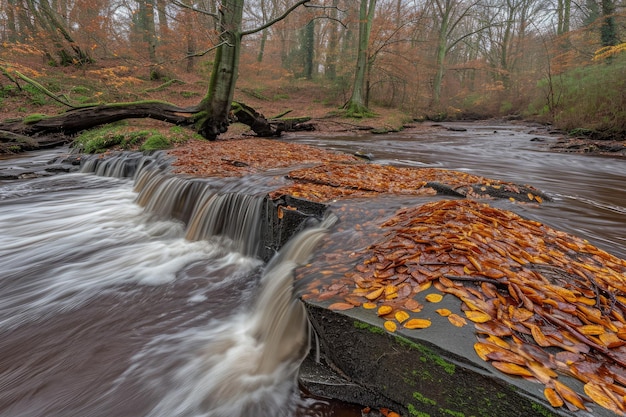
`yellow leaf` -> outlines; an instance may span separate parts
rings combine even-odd
[[[602,343],[602,344],[611,349],[622,346],[626,343],[626,341],[621,340],[616,333],[612,333],[606,332],[608,333],[603,333],[599,335],[599,338]]]
[[[587,335],[592,335],[597,336],[602,334],[606,332],[605,328],[601,325],[582,325],[584,326],[579,326],[578,329],[582,334]]]
[[[451,315],[452,313],[450,310],[446,309],[437,309],[436,311],[439,315],[443,317],[447,317]]]
[[[427,290],[432,287],[432,281],[427,281],[425,282],[420,284],[415,291],[417,293]]]
[[[466,313],[465,314],[470,321],[478,323],[483,323],[488,321],[492,319],[490,315],[481,311],[468,310],[464,312]]]
[[[402,323],[408,319],[409,319],[410,316],[406,311],[400,310],[395,313],[395,319],[400,323]]]
[[[556,408],[560,407],[564,405],[564,403],[560,396],[551,388],[545,388],[544,391],[544,395],[551,405],[551,406]]]
[[[554,385],[557,392],[564,400],[571,404],[580,409],[586,410],[586,409],[581,398],[577,393],[567,386],[555,379]]]
[[[372,301],[378,298],[383,294],[384,288],[385,287],[381,287],[369,293],[365,296],[368,300]]]
[[[432,303],[436,303],[440,302],[443,298],[444,297],[440,294],[436,293],[432,293],[430,294],[429,294],[424,298],[428,301]]]
[[[413,319],[409,320],[404,323],[404,327],[408,329],[422,329],[427,328],[431,326],[431,321],[427,319]]]
[[[495,350],[496,348],[495,346],[488,343],[478,342],[477,341],[474,345],[474,349],[479,357],[484,361],[489,361],[487,355]]]
[[[451,324],[452,324],[457,327],[462,327],[466,325],[467,324],[466,320],[462,317],[458,315],[453,313],[454,314],[451,314],[447,317]]]
[[[379,307],[377,312],[378,316],[383,316],[388,314],[392,312],[392,307],[387,305],[383,305]]]
[[[389,321],[385,321],[384,325],[385,329],[386,329],[391,332],[395,332],[397,328],[396,323],[388,320]]]
[[[596,403],[601,406],[618,414],[622,414],[622,410],[620,410],[614,401],[599,385],[590,382],[584,385],[584,392]]]
[[[547,347],[553,345],[547,339],[543,333],[537,325],[530,325],[531,333],[535,341],[538,345],[543,347]]]
[[[378,306],[376,305],[378,304],[370,302],[366,302],[362,304],[362,307],[366,309],[374,309]]]
[[[527,377],[533,377],[532,373],[526,368],[516,364],[511,363],[494,361],[492,364],[494,367],[502,372],[507,374],[520,376]]]

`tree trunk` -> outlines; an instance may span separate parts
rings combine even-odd
[[[441,9],[441,22],[438,35],[435,60],[436,64],[436,72],[433,81],[433,87],[432,106],[437,106],[440,104],[442,83],[445,70],[445,59],[447,51],[447,35],[450,18],[451,8],[446,0],[446,6]]]
[[[600,29],[601,33],[601,40],[602,46],[613,46],[618,44],[617,27],[615,23],[615,19],[613,15],[615,12],[615,4],[614,0],[602,0],[601,4],[601,8],[602,14],[604,18],[602,25]]]
[[[352,95],[345,107],[349,116],[362,117],[369,113],[365,103],[364,87],[368,62],[368,53],[369,39],[375,11],[376,0],[361,0],[359,15],[359,33],[357,59]]]
[[[339,34],[336,21],[338,18],[338,0],[333,0],[332,7],[330,10],[330,16],[332,18],[328,21],[329,29],[328,47],[327,49],[325,67],[325,75],[330,80],[335,80],[337,75],[337,58]]]
[[[226,0],[219,11],[220,21],[220,30],[219,45],[217,49],[207,94],[201,104],[201,109],[205,114],[200,122],[199,134],[210,140],[215,140],[219,134],[226,132],[230,122],[229,113],[234,94],[235,85],[238,73],[241,44],[241,27],[243,12],[243,0]]]

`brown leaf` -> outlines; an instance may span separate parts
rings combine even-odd
[[[333,304],[332,304],[328,307],[330,310],[337,311],[342,311],[350,309],[356,307],[352,304],[342,302],[338,302]]]
[[[462,317],[458,315],[453,313],[454,314],[451,314],[447,317],[450,323],[457,327],[462,327],[466,325],[467,321]]]
[[[565,401],[579,409],[587,410],[585,406],[584,406],[582,398],[574,391],[566,385],[555,379],[554,383],[555,389],[557,392]]]

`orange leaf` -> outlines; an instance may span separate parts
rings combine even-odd
[[[496,361],[492,362],[492,364],[494,367],[502,372],[507,374],[520,376],[527,377],[533,377],[532,373],[526,368],[516,364]]]
[[[392,312],[392,307],[387,305],[383,305],[379,307],[377,312],[378,316],[383,316],[388,314]]]
[[[457,327],[462,327],[466,325],[467,324],[466,320],[462,317],[458,315],[453,313],[454,314],[451,314],[447,317],[450,323]]]
[[[440,302],[443,298],[444,297],[440,294],[436,293],[432,293],[430,294],[429,294],[424,298],[428,301],[432,303],[436,303]]]
[[[579,332],[586,335],[600,335],[606,332],[605,328],[601,325],[585,325],[578,327]]]
[[[560,396],[551,388],[545,388],[544,391],[544,395],[551,405],[553,407],[557,408],[563,406],[564,403]]]
[[[437,309],[436,311],[439,315],[443,317],[447,317],[451,315],[452,313],[450,310],[446,309]]]
[[[366,309],[375,309],[377,307],[377,303],[367,302],[362,304],[362,307]]]
[[[483,323],[488,321],[492,319],[490,315],[481,311],[467,310],[469,311],[465,311],[465,314],[470,321],[477,323]]]
[[[395,322],[391,321],[387,320],[389,321],[385,321],[384,325],[385,329],[386,329],[391,332],[395,332],[397,328],[397,326]]]
[[[352,304],[342,302],[338,302],[333,304],[332,304],[328,307],[330,310],[337,311],[341,311],[350,309],[356,307]]]
[[[431,326],[431,321],[427,319],[413,319],[409,320],[404,323],[404,327],[408,329],[422,329],[427,328]]]
[[[622,414],[622,411],[615,402],[599,385],[590,382],[584,385],[584,392],[596,403],[601,406],[618,414]]]
[[[372,301],[378,298],[383,294],[384,288],[385,287],[381,287],[369,293],[365,296],[368,300]]]
[[[558,394],[566,401],[572,405],[580,409],[586,410],[586,409],[581,398],[577,393],[567,386],[557,380],[554,381],[555,388]]]
[[[400,323],[402,323],[408,319],[409,319],[410,316],[406,311],[400,310],[396,312],[394,318]]]

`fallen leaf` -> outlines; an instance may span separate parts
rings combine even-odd
[[[555,390],[551,388],[545,388],[544,391],[544,395],[552,407],[558,408],[563,406],[564,404],[563,400],[561,398]]]
[[[488,321],[492,319],[490,315],[481,311],[470,310],[466,310],[465,314],[470,321],[477,323],[483,323]]]
[[[394,316],[396,320],[400,323],[402,323],[408,319],[409,319],[410,316],[406,311],[400,310],[396,312]]]
[[[439,315],[443,317],[447,317],[451,315],[452,313],[450,310],[446,309],[437,309],[436,311]]]
[[[533,377],[532,373],[526,368],[516,364],[504,362],[495,361],[491,362],[494,367],[502,372],[507,374],[520,376],[525,377]]]
[[[597,404],[601,406],[618,414],[623,414],[623,410],[621,410],[612,398],[603,390],[601,386],[590,382],[590,383],[585,384],[583,388],[585,393]]]
[[[566,385],[555,379],[554,383],[555,389],[560,396],[567,402],[579,409],[587,410],[583,403],[582,398],[574,391]]]
[[[458,315],[453,313],[454,314],[451,314],[447,317],[450,323],[457,327],[462,327],[466,325],[467,321],[462,317]]]
[[[350,309],[356,307],[352,304],[342,302],[338,302],[333,304],[332,304],[328,307],[330,310],[337,311],[342,311]]]
[[[389,321],[385,321],[384,324],[385,329],[391,332],[395,332],[397,328],[397,326],[395,322],[388,320]]]
[[[442,301],[443,297],[441,294],[436,293],[432,293],[427,295],[426,295],[425,299],[430,302],[433,303],[437,303],[441,301]]]
[[[362,304],[362,307],[366,309],[373,309],[377,308],[377,304],[375,303],[370,302],[366,302]]]
[[[383,305],[378,308],[377,313],[378,316],[383,316],[389,314],[393,311],[393,308],[391,306],[387,305]]]
[[[422,329],[427,328],[431,326],[431,321],[427,319],[413,319],[409,320],[404,323],[404,327],[408,329]]]
[[[375,300],[380,297],[383,293],[384,289],[384,287],[381,287],[365,295],[366,298],[371,301]]]

